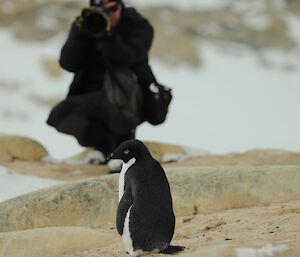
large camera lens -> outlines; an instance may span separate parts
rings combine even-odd
[[[97,8],[86,17],[84,21],[84,26],[88,32],[94,35],[98,35],[104,33],[106,30],[108,22],[108,16],[103,12],[101,8]]]

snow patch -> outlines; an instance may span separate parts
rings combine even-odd
[[[300,23],[300,18],[297,16],[293,14],[289,14],[288,16],[287,14],[285,18],[288,24],[288,30],[289,34],[293,39],[297,41],[298,45],[300,42],[300,29],[299,31]],[[299,46],[298,47],[299,49]]]
[[[49,155],[49,156],[44,157],[42,160],[49,163],[59,165],[83,165],[88,163],[84,160],[80,160],[72,157],[64,159],[58,159],[53,157]]]
[[[166,153],[162,158],[162,160],[164,163],[169,162],[182,161],[208,155],[210,154],[207,151],[199,149],[188,147],[184,147],[184,153]]]
[[[76,165],[93,164],[97,165],[106,163],[106,159],[103,153],[97,150],[92,150],[94,151],[90,151],[86,157],[82,160],[74,158],[76,157],[71,157],[64,159],[60,160],[53,157],[49,155],[43,158],[43,161],[54,164]]]
[[[41,189],[50,187],[56,185],[63,184],[63,182],[57,180],[45,179],[34,176],[26,175],[22,175],[8,169],[0,166],[0,202],[19,196],[28,193]]]
[[[48,155],[44,157],[43,156],[42,161],[49,163],[56,164],[60,164],[63,162],[49,155]]]
[[[117,160],[116,158],[116,160],[112,159],[113,160],[109,160],[107,164],[107,166],[110,172],[120,172],[122,167],[123,163],[121,160]]]
[[[96,150],[92,150],[94,151],[89,152],[87,156],[84,160],[84,163],[89,164],[102,164],[106,162],[106,159],[104,155],[101,151]]]
[[[73,172],[72,170],[72,175],[81,175],[84,173],[80,170],[74,170]]]
[[[64,160],[57,159],[49,155],[45,157],[42,160],[42,161],[47,162],[52,164],[61,165],[81,165],[86,164],[84,160],[80,160],[72,158],[62,159]]]
[[[270,27],[271,23],[271,19],[269,16],[265,15],[247,15],[249,16],[245,16],[243,20],[244,20],[245,24],[250,28],[256,30],[260,30],[262,31]]]
[[[38,15],[37,20],[38,27],[41,29],[48,30],[55,30],[56,28],[58,23],[56,19],[45,15],[44,13],[40,13],[42,14]]]
[[[288,248],[287,246],[283,245],[274,246],[271,244],[267,244],[267,245],[263,247],[258,249],[252,248],[236,248],[235,251],[237,257],[265,257],[263,256],[269,257],[274,256],[281,253],[285,252]]]

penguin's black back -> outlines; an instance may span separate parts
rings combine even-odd
[[[161,250],[167,248],[174,234],[175,218],[173,211],[172,201],[169,184],[164,171],[160,164],[150,155],[145,158],[136,159],[136,163],[128,170],[125,176],[126,183],[129,183],[132,191],[133,201],[130,218],[130,233],[132,238],[134,249],[142,249],[145,251],[151,251],[155,249]]]

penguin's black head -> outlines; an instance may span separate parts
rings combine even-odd
[[[120,144],[107,158],[108,160],[113,159],[119,159],[126,163],[133,158],[138,159],[136,160],[140,159],[147,158],[147,156],[151,156],[148,150],[144,144],[141,141],[137,140],[127,140]]]

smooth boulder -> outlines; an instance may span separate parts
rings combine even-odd
[[[40,144],[36,141],[26,137],[9,135],[0,134],[0,163],[10,162],[15,160],[30,161],[39,161],[44,157],[48,155],[47,150]]]
[[[171,187],[176,216],[204,213],[209,213],[226,209],[238,208],[263,205],[300,199],[300,166],[275,166],[241,167],[225,166],[227,167],[203,167],[181,168],[168,168],[167,174]],[[56,186],[52,188],[38,191],[4,202],[0,204],[0,232],[56,226],[82,226],[97,227],[108,222],[114,222],[118,201],[118,175],[112,175]]]

